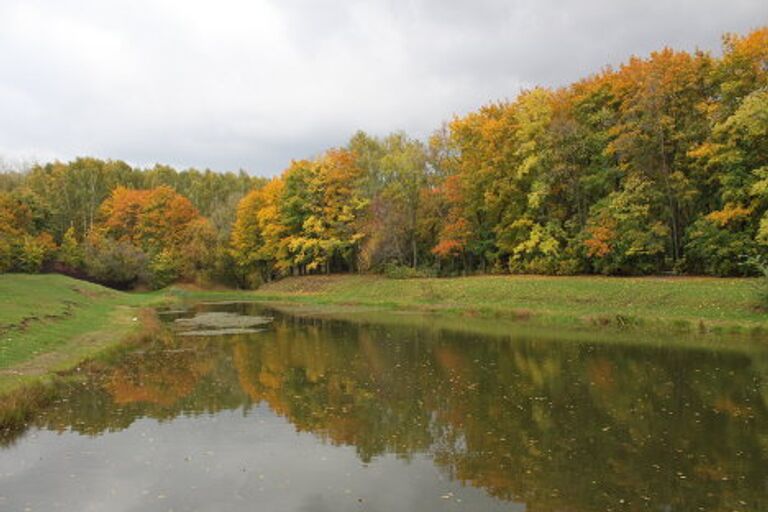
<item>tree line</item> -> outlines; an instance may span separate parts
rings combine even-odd
[[[232,282],[229,272],[228,241],[238,202],[249,190],[263,185],[267,180],[244,173],[223,173],[193,169],[178,171],[167,165],[157,165],[150,169],[133,168],[124,162],[91,158],[79,158],[68,163],[58,162],[34,166],[23,172],[7,172],[0,174],[0,271],[25,272],[58,271],[121,288],[128,288],[138,285],[161,287],[179,279]]]
[[[357,132],[344,147],[334,148],[313,159],[293,161],[281,175],[268,181],[241,174],[173,170],[165,165],[142,171],[120,162],[85,159],[36,167],[24,174],[5,173],[0,181],[0,270],[35,271],[57,262],[104,280],[98,261],[133,261],[136,271],[112,281],[166,283],[179,278],[205,278],[248,287],[290,274],[362,271],[384,272],[393,276],[464,274],[472,272],[623,275],[667,272],[730,276],[751,274],[768,246],[768,26],[744,35],[725,35],[721,55],[665,49],[602,71],[563,88],[532,88],[511,101],[493,102],[445,124],[424,142],[399,132],[381,138]]]

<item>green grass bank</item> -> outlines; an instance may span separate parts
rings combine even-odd
[[[534,276],[482,276],[458,278],[433,278],[396,280],[375,276],[336,275],[287,278],[251,292],[214,292],[174,290],[175,295],[192,299],[241,299],[338,307],[363,306],[378,309],[412,310],[457,313],[467,316],[513,319],[536,325],[584,329],[601,328],[630,329],[634,328],[685,331],[697,333],[737,333],[768,337],[768,313],[759,307],[758,296],[760,280],[686,277],[662,277],[620,278],[592,276],[558,277]]]
[[[143,328],[142,308],[161,302],[164,295],[156,293],[125,293],[60,275],[1,274],[0,279],[0,394],[28,383],[44,380],[54,372],[71,368],[81,361],[118,344]]]

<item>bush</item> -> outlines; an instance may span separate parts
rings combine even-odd
[[[49,233],[43,233],[35,237],[25,234],[18,248],[16,268],[19,272],[33,273],[40,272],[45,264],[51,260],[56,250],[56,245],[52,237]]]
[[[210,282],[232,287],[245,286],[244,278],[241,275],[240,269],[235,260],[225,246],[221,244],[217,244],[215,248],[211,250],[209,265],[200,273],[199,277]]]
[[[179,258],[170,251],[164,250],[154,256],[150,263],[150,270],[151,278],[149,283],[152,288],[157,289],[163,288],[175,282],[180,276],[180,271]]]
[[[83,264],[83,250],[77,240],[74,228],[70,227],[64,234],[61,245],[58,252],[57,259],[58,261],[68,268],[75,269],[81,268]]]
[[[84,259],[85,269],[90,277],[103,284],[113,287],[125,289],[130,288],[140,283],[151,283],[151,274],[149,268],[149,260],[145,253],[140,249],[125,241],[118,241],[104,237],[92,237],[85,243]]]
[[[261,272],[257,271],[253,271],[244,276],[245,286],[248,289],[257,289],[263,285],[265,281]]]
[[[692,225],[687,234],[687,242],[685,246],[685,259],[684,270],[690,273],[723,276],[732,276],[755,275],[756,264],[744,265],[745,258],[753,258],[757,252],[757,246],[748,232],[719,227],[707,219],[700,219]]]

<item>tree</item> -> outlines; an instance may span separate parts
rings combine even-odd
[[[432,265],[445,274],[478,271],[558,274],[584,272],[619,273],[683,272],[736,275],[751,272],[739,262],[761,256],[768,247],[768,28],[764,26],[746,35],[725,35],[722,55],[663,49],[557,89],[535,87],[510,100],[493,102],[442,125],[425,143],[398,131],[380,138],[358,131],[343,149],[331,149],[310,160],[293,160],[281,176],[267,183],[244,172],[221,173],[193,168],[181,171],[159,164],[143,171],[120,161],[79,158],[0,174],[0,271],[45,268],[54,243],[61,243],[59,259],[77,263],[77,242],[94,235],[140,249],[160,282],[177,275],[182,279],[222,279],[252,286],[283,275],[343,271],[379,271]]]
[[[409,138],[402,132],[392,134],[382,139],[373,138],[360,131],[351,140],[348,147],[355,155],[358,164],[364,172],[364,193],[369,205],[364,221],[365,243],[361,250],[363,268],[380,268],[386,261],[414,267],[418,266],[421,243],[418,230],[420,203],[423,189],[427,184],[426,151],[423,144]]]
[[[0,192],[0,272],[14,271],[19,272],[38,272],[47,264],[51,262],[56,250],[56,245],[50,233],[41,230],[41,219],[38,208],[39,204],[35,202],[35,196],[29,194],[24,190],[8,193]]]
[[[131,244],[148,257],[157,270],[153,275],[161,276],[155,285],[160,286],[168,283],[169,276],[194,277],[209,264],[209,256],[216,243],[216,236],[208,221],[202,217],[189,200],[165,185],[153,189],[137,190],[117,186],[100,208],[101,220],[99,227],[100,236],[120,242]]]
[[[284,192],[286,201],[285,215],[290,232],[287,248],[293,259],[306,272],[321,270],[328,272],[333,268],[354,269],[360,242],[364,236],[361,229],[362,215],[368,203],[360,189],[364,172],[357,164],[354,153],[340,149],[329,151],[315,162],[306,164],[288,172]],[[295,229],[300,219],[301,229]],[[298,202],[306,198],[305,203]]]
[[[239,268],[241,283],[251,287],[256,287],[263,282],[268,282],[273,278],[275,265],[279,256],[280,242],[284,228],[280,223],[280,218],[278,201],[282,197],[283,181],[276,177],[263,187],[252,190],[240,201],[232,231],[230,252]]]
[[[586,253],[595,271],[606,274],[644,274],[651,273],[658,269],[665,253],[665,242],[669,229],[653,209],[657,204],[659,192],[655,191],[652,183],[639,177],[633,177],[626,179],[621,190],[613,193],[593,207],[587,229],[588,238],[584,241]]]
[[[81,267],[83,263],[83,251],[76,237],[76,231],[72,225],[65,233],[56,259],[71,269],[77,269]]]
[[[31,213],[25,205],[17,200],[10,193],[0,193],[0,272],[6,272],[14,269],[16,249],[22,241],[23,236],[25,231],[31,223]]]
[[[737,34],[726,34],[723,38],[723,56],[716,64],[712,73],[714,82],[718,85],[719,93],[715,101],[711,105],[716,121],[721,121],[729,116],[738,109],[743,99],[758,90],[768,85],[768,27],[763,27],[741,37]]]
[[[710,195],[713,199],[711,209],[693,224],[687,234],[685,263],[687,271],[720,275],[737,275],[751,271],[743,264],[745,259],[757,257],[760,245],[768,245],[768,92],[759,90],[744,98],[740,106],[731,116],[714,126],[711,137],[690,152],[700,166],[711,174],[717,185]]]
[[[712,66],[712,58],[703,53],[691,54],[666,49],[654,53],[646,60],[633,58],[615,74],[612,83],[618,102],[618,119],[614,129],[615,137],[608,149],[618,160],[621,170],[630,175],[637,175],[649,180],[663,192],[657,197],[662,203],[656,208],[666,219],[669,229],[669,255],[674,262],[682,257],[682,239],[687,225],[694,215],[697,192],[697,177],[690,172],[689,150],[708,133],[708,122],[701,103],[711,94],[707,78]]]

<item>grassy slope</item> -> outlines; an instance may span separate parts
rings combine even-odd
[[[5,274],[0,276],[0,391],[9,389],[54,371],[73,366],[83,359],[117,343],[139,329],[140,323],[136,319],[140,308],[159,299],[157,294],[131,294],[114,291],[100,286],[59,275],[39,275]]]
[[[370,276],[318,276],[285,279],[242,296],[258,300],[288,301],[315,304],[338,304],[396,308],[459,311],[491,316],[504,316],[560,325],[612,325],[621,327],[632,323],[700,330],[768,331],[768,315],[756,308],[756,279],[678,278],[653,277],[643,278],[509,276],[485,276],[445,279],[393,280]],[[234,293],[224,293],[189,294],[194,297],[202,295],[233,299]]]

